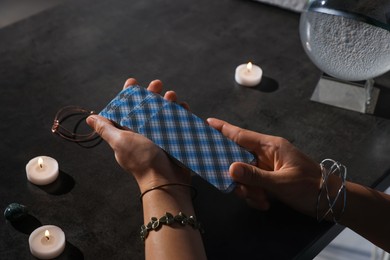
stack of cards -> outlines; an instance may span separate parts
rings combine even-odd
[[[120,92],[99,114],[148,138],[164,150],[173,158],[196,174],[198,174],[221,191],[228,192],[234,189],[234,184],[228,172],[230,164],[234,162],[238,162],[253,163],[255,159],[253,155],[229,139],[223,136],[220,132],[209,126],[206,122],[174,102],[169,102],[159,95],[151,92],[139,86],[131,86]]]

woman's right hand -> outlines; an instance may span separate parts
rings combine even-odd
[[[285,139],[278,137],[266,135],[240,128],[221,120],[210,118],[208,121],[209,125],[220,131],[224,135],[257,156],[257,166],[239,162],[236,162],[231,165],[229,170],[233,180],[237,183],[236,193],[241,197],[246,199],[250,205],[262,210],[267,210],[270,206],[270,194],[295,209],[301,212],[314,217],[317,213],[317,199],[321,183],[321,170],[319,164],[314,161],[298,150],[298,149]],[[323,207],[326,208],[328,204],[324,203]]]

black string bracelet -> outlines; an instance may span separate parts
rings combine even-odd
[[[193,201],[195,199],[197,195],[197,191],[196,188],[191,185],[182,183],[168,183],[166,184],[158,185],[146,190],[142,193],[139,196],[140,201],[142,204],[142,199],[145,194],[149,192],[154,190],[164,188],[162,187],[173,186],[181,186],[191,188],[192,193],[192,197]]]

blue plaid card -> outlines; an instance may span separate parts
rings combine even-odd
[[[139,86],[132,86],[120,92],[99,114],[119,124],[147,137],[160,147],[181,164],[200,176],[216,187],[221,191],[228,192],[234,189],[234,184],[228,172],[230,164],[237,161],[241,162],[252,163],[255,159],[253,155],[229,139],[225,137],[218,131],[211,127],[204,121],[179,105],[175,103],[167,101],[161,96],[151,92]]]

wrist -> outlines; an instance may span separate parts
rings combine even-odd
[[[325,159],[320,164],[321,168],[322,180],[317,201],[317,220],[320,221],[324,219],[328,221],[333,221],[337,224],[345,211],[346,203],[346,182],[347,168],[343,165],[331,159]]]
[[[337,200],[332,209],[332,211],[325,215],[325,214],[330,208],[330,202],[328,201],[333,201],[335,200],[338,193],[339,193],[339,189],[342,184],[342,182],[340,178],[336,176],[332,175],[333,176],[329,176],[327,184],[326,183],[328,190],[326,195],[324,190],[323,192],[324,194],[319,201],[319,205],[318,212],[323,215],[324,215],[324,220],[329,221],[334,221],[334,218],[339,219],[343,210],[343,199],[341,198],[337,199]]]
[[[157,186],[175,183],[190,184],[191,180],[190,173],[184,169],[172,164],[167,167],[163,167],[160,169],[150,168],[142,173],[134,175],[138,184],[141,194],[147,190]]]
[[[145,195],[150,192],[157,191],[155,190],[161,189],[163,190],[173,186],[184,187],[190,189],[192,194],[192,199],[195,199],[196,195],[197,197],[197,192],[196,188],[191,185],[184,183],[168,183],[160,185],[151,187],[151,188],[144,191],[139,195],[140,201],[142,204],[142,200]]]
[[[148,222],[152,216],[158,216],[167,212],[172,212],[174,215],[181,211],[187,214],[194,215],[194,211],[191,194],[191,189],[187,187],[174,185],[176,186],[167,186],[160,189],[155,189],[151,191],[146,193],[142,198],[142,202],[144,213],[144,220]]]

